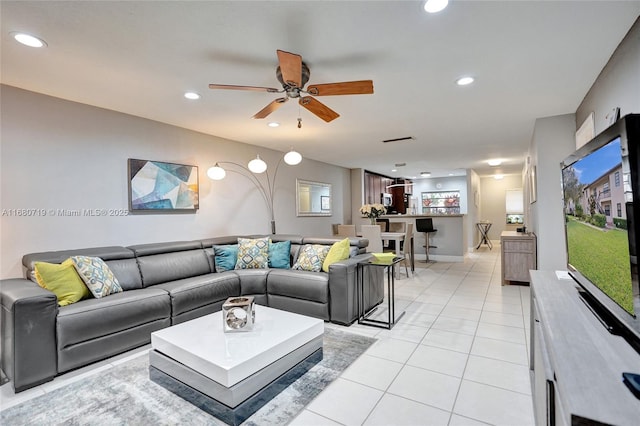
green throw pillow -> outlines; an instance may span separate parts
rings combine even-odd
[[[238,238],[238,254],[235,269],[263,269],[268,267],[268,261],[269,237],[253,239]]]
[[[295,264],[291,269],[298,270],[302,270],[316,272],[320,272],[324,261],[331,247],[327,245],[307,244],[302,249]]]
[[[91,297],[91,293],[77,272],[71,259],[67,259],[61,264],[55,264],[43,262],[36,262],[34,266],[36,281],[41,287],[54,293],[57,297],[59,306],[65,306],[87,298]]]
[[[270,242],[269,246],[268,257],[268,266],[271,268],[290,269],[290,263],[291,241],[284,241],[275,243]]]
[[[214,254],[214,258],[215,268],[216,272],[222,272],[230,270],[234,270],[237,262],[238,252],[238,244],[231,244],[227,245],[219,245],[221,246],[213,245]]]
[[[323,263],[322,268],[323,272],[328,272],[331,264],[344,260],[349,258],[350,252],[350,242],[348,237],[344,239],[335,243],[331,246],[329,251]]]
[[[108,266],[100,257],[76,256],[72,256],[71,258],[78,273],[95,298],[99,298],[107,296],[111,294],[122,292],[123,290],[117,279]]]

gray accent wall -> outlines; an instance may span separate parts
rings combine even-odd
[[[188,240],[227,235],[270,232],[270,220],[266,204],[253,184],[245,176],[229,172],[223,181],[212,181],[206,176],[207,169],[217,161],[229,161],[245,164],[258,154],[268,163],[270,176],[284,153],[196,132],[146,119],[2,85],[0,89],[1,104],[0,191],[1,227],[0,278],[18,277],[22,275],[21,258],[25,253],[97,246],[137,244],[177,240]],[[299,166],[280,165],[275,185],[275,216],[278,233],[296,233],[321,236],[331,235],[331,223],[344,222],[351,217],[350,170],[305,158]],[[127,158],[162,161],[199,166],[200,209],[194,214],[140,214],[129,216],[67,216],[60,214],[18,216],[11,213],[14,209],[32,209],[81,211],[87,209],[127,210],[128,206]],[[297,217],[295,209],[296,178],[332,184],[332,217]],[[304,156],[304,141],[301,137],[300,146],[294,147]]]

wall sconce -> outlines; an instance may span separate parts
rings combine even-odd
[[[267,164],[258,156],[249,162],[246,167],[240,164],[234,162],[220,161],[215,163],[215,165],[207,170],[207,176],[213,180],[221,180],[225,178],[227,170],[220,164],[234,166],[229,171],[238,173],[248,178],[254,184],[261,194],[269,210],[271,222],[271,233],[275,235],[276,231],[274,212],[274,200],[275,182],[280,165],[283,161],[289,165],[298,165],[302,160],[302,155],[292,149],[278,161],[272,179],[267,172]],[[265,173],[266,184],[256,176]]]

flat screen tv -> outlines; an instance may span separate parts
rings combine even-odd
[[[640,241],[640,226],[633,218],[640,218],[640,114],[630,114],[619,120],[567,158],[561,163],[568,267],[570,274],[581,288],[581,295],[588,305],[611,332],[622,335],[632,343],[636,349],[640,348],[640,293],[639,289],[636,241]]]

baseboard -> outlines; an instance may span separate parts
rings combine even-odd
[[[430,253],[429,258],[430,261],[441,262],[464,262],[464,256],[441,255],[434,254]],[[425,262],[426,260],[426,255],[415,254],[416,261],[420,261]]]

